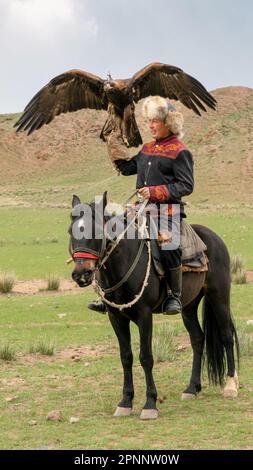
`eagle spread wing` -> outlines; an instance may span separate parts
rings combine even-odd
[[[130,126],[126,124],[126,129],[130,128],[133,136],[126,136],[130,146],[138,146],[141,142],[141,137],[134,116],[134,110],[133,101],[137,102],[141,99],[151,95],[158,95],[168,98],[181,101],[187,107],[193,110],[196,114],[200,115],[200,111],[206,111],[205,105],[213,109],[216,107],[216,101],[200,82],[177,67],[170,65],[158,63],[152,63],[139,71],[132,78],[125,80],[104,80],[97,76],[81,70],[70,70],[54,78],[36,94],[28,104],[20,118],[15,125],[18,131],[24,130],[29,134],[43,125],[51,122],[59,114],[78,110],[83,108],[102,109],[107,110],[109,104],[113,104],[113,109],[118,111],[121,116],[130,115]],[[125,112],[125,108],[128,108],[132,106],[130,114]]]
[[[202,111],[206,111],[204,104],[213,109],[216,107],[216,100],[205,88],[199,81],[187,74],[179,68],[174,66],[160,63],[152,63],[142,69],[138,72],[129,80],[128,85],[129,89],[132,89],[134,101],[137,102],[141,99],[153,95],[158,95],[175,100],[179,100],[187,107],[193,110],[196,114],[200,115],[199,107]]]
[[[104,92],[104,80],[92,74],[79,70],[70,70],[54,78],[35,95],[28,104],[20,118],[16,123],[17,131],[23,130],[28,131],[28,135],[45,124],[47,124],[52,121],[54,117],[62,113],[71,112],[84,108],[99,109],[107,109],[108,104],[108,100]]]

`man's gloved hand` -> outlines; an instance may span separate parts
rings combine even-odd
[[[131,157],[129,156],[128,151],[123,141],[121,134],[120,134],[116,131],[112,131],[108,137],[106,142],[107,144],[107,151],[109,156],[112,161],[123,159],[128,161]]]
[[[150,197],[150,192],[149,187],[143,187],[138,189],[138,193],[144,198],[142,199],[149,199]]]
[[[128,154],[127,149],[124,142],[123,135],[123,121],[121,117],[116,114],[113,106],[111,105],[108,110],[108,118],[102,132],[103,139],[107,145],[107,151],[110,158],[113,164],[115,160],[123,159],[128,160],[131,158]]]

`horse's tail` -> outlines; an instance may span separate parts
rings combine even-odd
[[[226,356],[225,355],[225,348],[221,336],[220,329],[218,325],[215,313],[210,300],[206,294],[203,303],[203,328],[205,336],[205,344],[207,367],[208,377],[210,382],[216,385],[218,384],[222,385],[224,382]],[[237,357],[238,367],[239,365],[239,342],[235,326],[231,314],[230,314],[230,326],[232,335],[235,342]]]

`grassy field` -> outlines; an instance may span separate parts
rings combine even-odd
[[[0,242],[1,264],[0,269],[3,271],[14,271],[19,279],[46,278],[50,274],[56,274],[65,277],[69,277],[70,269],[65,262],[69,257],[68,250],[68,245],[69,237],[67,232],[70,221],[70,211],[63,209],[44,209],[22,208],[0,208],[0,215],[2,222],[0,229]]]
[[[94,294],[83,291],[78,295],[0,296],[0,321],[1,337],[0,346],[8,345],[15,351],[16,360],[7,362],[0,359],[1,426],[0,449],[95,449],[253,449],[252,429],[253,407],[252,345],[243,349],[239,376],[241,385],[238,398],[233,400],[222,398],[219,387],[209,387],[205,373],[203,379],[203,391],[197,399],[189,402],[181,402],[180,396],[189,379],[191,360],[191,350],[181,319],[177,317],[165,317],[161,315],[155,317],[155,337],[160,324],[170,324],[175,341],[174,359],[155,364],[154,374],[160,400],[158,404],[160,416],[156,422],[144,422],[139,420],[139,414],[145,400],[144,375],[138,360],[138,337],[136,326],[132,327],[133,344],[135,361],[134,366],[135,399],[133,416],[125,418],[113,418],[112,414],[121,396],[122,375],[117,342],[107,317],[89,311],[86,306]],[[232,305],[238,330],[243,336],[243,342],[253,334],[253,325],[246,325],[246,321],[253,318],[252,296],[253,284],[233,286]],[[37,341],[55,345],[55,353],[51,356],[43,356],[29,353]],[[46,420],[47,413],[53,410],[62,410],[62,422],[51,422]],[[70,417],[79,417],[79,422],[70,425]]]
[[[191,350],[187,334],[179,317],[166,318],[160,315],[155,317],[154,339],[162,325],[170,325],[173,339],[171,359],[155,364],[154,374],[159,394],[158,406],[160,415],[156,422],[142,422],[138,418],[145,399],[144,375],[138,360],[138,335],[136,327],[132,326],[133,344],[135,360],[134,368],[135,398],[133,417],[114,419],[113,412],[121,396],[122,373],[117,342],[107,317],[89,311],[86,305],[95,296],[89,289],[76,294],[0,295],[0,354],[9,349],[17,359],[10,361],[0,359],[0,399],[2,431],[0,437],[0,449],[166,449],[253,449],[252,427],[253,409],[252,343],[253,327],[245,322],[253,318],[252,296],[253,284],[232,285],[232,308],[242,345],[242,355],[240,371],[241,386],[238,399],[228,400],[222,398],[219,387],[209,387],[205,373],[203,377],[203,391],[196,401],[182,402],[180,396],[189,379],[191,364]],[[51,274],[70,279],[71,268],[64,263],[68,255],[68,240],[69,208],[63,207],[0,207],[0,247],[1,271],[15,272],[17,278],[27,280],[39,278],[45,279]],[[253,218],[250,208],[245,207],[239,212],[235,206],[228,210],[218,206],[210,207],[190,205],[188,209],[188,222],[205,224],[219,233],[226,243],[232,255],[240,254],[244,258],[248,269],[253,269],[253,246],[252,242]],[[51,422],[46,419],[48,413],[54,409],[61,410],[63,419],[59,422]],[[54,351],[53,355],[32,354],[39,344]],[[70,417],[80,418],[77,423],[70,424]]]
[[[139,421],[139,415],[145,400],[144,375],[138,360],[138,332],[133,324],[132,330],[135,361],[134,366],[135,399],[133,416],[123,419],[112,418],[113,413],[121,397],[122,374],[117,342],[107,317],[88,311],[87,304],[94,296],[90,289],[74,293],[40,293],[36,295],[0,294],[0,404],[1,420],[0,449],[253,449],[252,424],[253,419],[252,326],[246,322],[253,319],[253,283],[232,286],[232,308],[241,341],[242,353],[240,372],[240,390],[238,399],[228,400],[222,398],[219,387],[208,387],[207,376],[203,376],[203,390],[198,399],[188,402],[180,400],[181,393],[188,383],[191,365],[191,349],[188,336],[179,317],[155,316],[154,339],[159,342],[161,327],[169,325],[172,339],[170,359],[155,364],[154,373],[159,395],[159,419],[154,422]],[[1,182],[0,197],[0,272],[14,273],[18,280],[48,279],[52,275],[70,280],[72,266],[65,263],[68,256],[68,229],[72,194],[78,194],[85,203],[108,188],[108,200],[124,203],[135,187],[135,176],[128,177],[118,176],[107,155],[105,145],[98,139],[105,115],[92,110],[63,115],[31,136],[15,134],[12,127],[19,115],[0,115],[1,138],[0,142]],[[200,119],[185,109],[185,141],[194,154],[196,187],[194,193],[187,200],[188,221],[208,226],[220,235],[227,245],[231,255],[242,255],[248,270],[253,270],[253,242],[252,127],[253,93],[249,88],[229,87],[214,91],[220,106],[216,113],[208,113]],[[138,124],[145,141],[150,139],[138,105],[136,111]],[[47,414],[53,410],[62,410],[62,420],[58,422],[46,421]],[[52,355],[31,352],[43,349]],[[70,417],[80,418],[78,422],[71,424]],[[8,354],[17,359],[7,361]]]
[[[196,210],[188,210],[189,216],[187,220],[191,223],[203,224],[215,231],[225,242],[230,252],[230,256],[240,255],[244,258],[247,269],[253,269],[253,239],[252,235],[253,231],[253,210],[247,210],[240,208],[227,210],[221,207],[216,207],[216,210],[213,211],[209,208],[205,210],[203,209],[200,211]]]
[[[0,271],[13,271],[19,279],[47,278],[51,274],[55,274],[61,277],[70,277],[71,267],[66,265],[65,261],[69,257],[68,250],[68,235],[67,231],[70,221],[70,209],[64,208],[26,208],[16,207],[5,208],[1,207],[0,212],[1,223],[0,228]],[[189,207],[187,221],[206,225],[218,233],[228,246],[231,255],[242,255],[248,269],[253,269],[253,212],[245,210],[237,215],[236,209],[224,212],[219,208],[215,211],[210,211],[210,209]]]

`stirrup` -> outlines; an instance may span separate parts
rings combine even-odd
[[[178,298],[171,296],[169,296],[164,302],[162,308],[163,314],[166,315],[170,315],[182,313],[182,306],[181,302]]]

